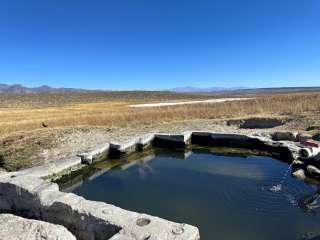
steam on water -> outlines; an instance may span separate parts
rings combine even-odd
[[[278,192],[282,190],[282,187],[291,169],[293,164],[294,164],[294,161],[292,161],[292,162],[287,169],[281,179],[280,183],[271,187],[270,190],[270,191],[274,192]]]

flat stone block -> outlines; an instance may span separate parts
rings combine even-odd
[[[41,221],[22,218],[11,214],[0,214],[0,239],[13,240],[77,240],[65,227]]]
[[[138,148],[140,150],[142,150],[150,146],[152,146],[154,138],[155,138],[155,134],[147,134],[139,138],[137,142]]]
[[[137,144],[139,139],[135,139],[125,142],[114,142],[110,143],[110,153],[113,154],[113,153],[118,154],[127,154],[133,152],[137,150]]]
[[[159,133],[155,134],[154,145],[157,147],[178,148],[184,148],[191,140],[192,132],[186,132],[182,134],[173,134]]]
[[[16,176],[19,176],[24,175],[42,178],[56,174],[57,174],[65,170],[76,166],[81,164],[81,158],[79,157],[74,157],[69,159],[54,161],[55,162],[50,162],[44,165],[40,166],[34,167],[17,172],[10,173]]]
[[[107,158],[110,146],[110,144],[106,143],[108,144],[102,144],[96,147],[92,150],[88,152],[80,154],[77,155],[80,157],[81,157],[81,162],[84,164],[91,164],[95,161],[97,161]]]

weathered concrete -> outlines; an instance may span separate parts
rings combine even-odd
[[[319,154],[320,156],[320,148],[308,147],[305,147],[301,148],[299,153],[301,158],[304,159],[316,158]]]
[[[152,146],[155,136],[155,134],[151,133],[152,134],[147,134],[142,136],[142,137],[139,138],[137,142],[138,150],[143,150],[151,146]]]
[[[73,158],[51,162],[47,164],[23,170],[16,172],[14,172],[8,173],[15,176],[19,176],[23,175],[37,177],[42,178],[55,175],[63,172],[67,170],[70,171],[77,169],[81,167],[81,158],[79,157],[73,157]]]
[[[5,240],[77,240],[67,229],[62,226],[48,223],[42,221],[34,220],[27,219],[12,215],[13,214],[0,214],[0,239]]]
[[[139,138],[124,142],[112,142],[109,144],[101,145],[89,152],[80,154],[82,163],[91,164],[96,161],[106,158],[108,156],[115,156],[127,154],[134,152],[138,150],[143,150],[148,147],[152,146],[174,148],[185,148],[190,142],[198,144],[203,144],[213,146],[240,147],[251,148],[255,148],[268,151],[280,152],[282,148],[284,155],[290,144],[291,148],[288,151],[288,155],[291,152],[295,152],[295,145],[289,142],[297,139],[296,133],[288,132],[277,132],[272,135],[271,134],[272,140],[268,137],[256,136],[241,134],[206,132],[192,132],[191,131],[180,134],[158,133],[145,135]]]
[[[107,143],[98,146],[94,149],[88,152],[79,154],[78,156],[81,157],[81,162],[84,164],[92,164],[93,162],[94,161],[106,159],[108,156],[110,146],[111,145]]]
[[[111,156],[118,155],[128,154],[136,151],[138,147],[138,143],[139,139],[133,139],[133,140],[120,143],[121,142],[111,142],[110,145],[110,154]]]
[[[147,134],[137,138],[124,142],[113,142],[105,144],[100,145],[88,152],[82,153],[77,155],[80,157],[83,164],[92,164],[92,163],[106,159],[107,157],[120,155],[127,154],[134,152],[138,150],[143,150],[153,144],[154,136],[154,134]]]
[[[115,235],[111,238],[109,239],[112,240],[134,240],[134,239],[121,233],[119,233]],[[149,237],[148,240],[150,239]]]
[[[159,133],[155,134],[155,136],[153,144],[156,146],[160,147],[164,147],[175,148],[184,147],[191,142],[192,133],[191,131],[189,132],[185,132],[181,134],[177,134]]]
[[[253,149],[259,150],[266,151],[272,154],[276,157],[288,161],[286,162],[291,162],[299,157],[299,153],[300,147],[294,143],[289,141],[274,141],[268,137],[238,134],[215,133],[205,132],[192,132],[192,143],[203,145],[212,146],[233,147]]]
[[[147,239],[156,239],[195,240],[199,239],[199,233],[197,228],[186,224],[178,224],[157,217],[124,210],[115,206],[100,202],[89,201],[72,193],[64,193],[59,191],[56,184],[47,182],[38,178],[21,175],[23,176],[13,177],[8,175],[4,177],[0,177],[0,212],[14,212],[22,216],[36,218],[44,221],[62,225],[69,229],[79,240],[102,240],[111,238],[121,230],[122,234],[130,239],[140,240]],[[179,235],[174,232],[176,228],[180,228],[184,230]]]
[[[289,141],[275,141],[267,136],[257,136],[232,133],[200,132],[186,132],[182,134],[148,134],[128,142],[104,144],[75,158],[17,172],[0,175],[0,212],[12,212],[23,216],[30,217],[65,226],[79,239],[94,240],[106,239],[155,240],[164,240],[169,239],[180,240],[199,240],[199,232],[197,228],[186,224],[178,224],[157,217],[124,210],[115,206],[100,202],[89,201],[74,194],[60,192],[56,184],[47,182],[41,179],[49,176],[58,175],[65,171],[71,171],[86,166],[82,163],[90,164],[107,156],[127,154],[138,150],[142,150],[150,145],[173,148],[185,148],[189,143],[193,143],[212,146],[242,147],[267,151],[278,157],[290,162],[298,158],[300,148],[296,143]],[[179,154],[186,159],[188,151],[180,151]],[[277,139],[290,139],[282,136]]]

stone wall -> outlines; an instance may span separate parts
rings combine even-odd
[[[125,210],[107,203],[90,201],[71,193],[60,192],[58,185],[44,180],[46,178],[77,169],[110,156],[127,154],[154,145],[159,146],[180,148],[186,146],[190,143],[195,143],[205,145],[243,147],[268,151],[272,154],[289,162],[297,159],[300,148],[293,142],[287,140],[285,135],[281,135],[283,141],[274,141],[271,136],[255,136],[206,132],[188,132],[181,134],[149,134],[125,143],[108,143],[98,146],[92,151],[81,154],[77,157],[59,162],[54,162],[46,165],[17,172],[8,173],[0,176],[0,212],[13,213],[24,217],[37,219],[56,224],[62,225],[70,231],[80,240],[104,240],[109,239],[116,240],[120,239],[135,240],[196,240],[200,239],[198,229],[192,225],[171,222],[157,217]]]

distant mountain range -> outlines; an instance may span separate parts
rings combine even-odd
[[[204,93],[217,92],[234,91],[245,89],[248,89],[244,87],[235,87],[231,88],[215,87],[202,88],[187,86],[185,87],[179,87],[171,89],[168,90],[172,92],[185,93]]]
[[[73,92],[80,92],[89,91],[87,90],[72,88],[55,88],[48,86],[44,85],[42,86],[32,88],[30,87],[26,87],[20,84],[15,84],[11,85],[5,84],[0,84],[0,93],[12,93],[16,94],[31,93],[41,93],[50,92],[54,93]]]
[[[222,93],[243,94],[251,94],[260,93],[285,92],[289,92],[310,91],[320,91],[320,87],[289,87],[267,88],[253,88],[239,87],[229,88],[215,87],[203,88],[191,87],[187,86],[189,87],[181,87],[170,89],[169,90],[169,91],[179,93],[204,93],[202,94],[211,93]]]
[[[165,90],[167,91],[177,93],[198,93],[203,94],[218,93],[243,94],[267,93],[270,92],[286,92],[309,91],[320,91],[320,87],[292,87],[270,88],[252,88],[238,87],[228,88],[218,87],[200,88],[188,86],[186,87],[179,87],[171,89]],[[56,88],[45,85],[37,87],[31,88],[33,87],[27,87],[20,84],[12,84],[14,85],[2,84],[0,82],[0,93],[14,94],[35,93],[55,93],[78,92],[90,92],[95,90],[90,90],[74,88]]]

